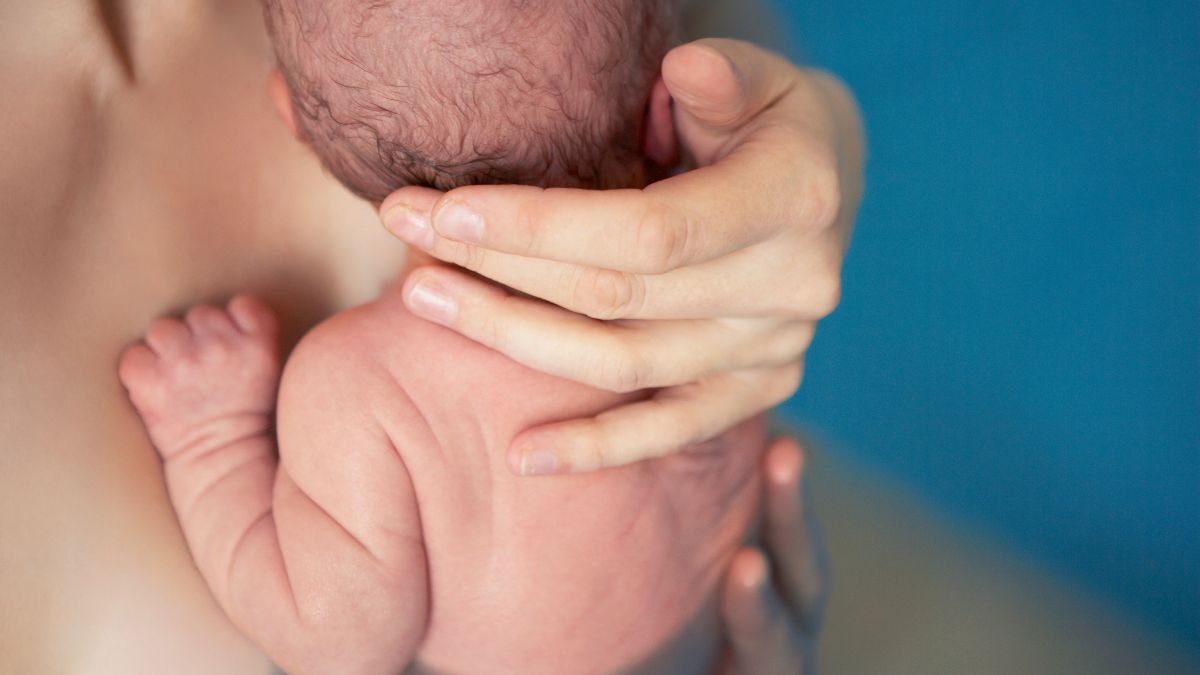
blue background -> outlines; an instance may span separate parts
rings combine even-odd
[[[790,414],[832,434],[857,457],[879,466],[941,509],[998,537],[1142,620],[1200,646],[1200,2],[910,2],[851,0],[829,3],[778,0],[798,45],[794,58],[835,70],[860,97],[870,138],[868,191],[845,272],[844,301],[817,335],[803,389],[786,407]]]

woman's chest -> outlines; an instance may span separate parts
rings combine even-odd
[[[114,375],[117,354],[157,316],[244,290],[261,294],[283,314],[292,337],[336,310],[373,296],[404,253],[379,227],[370,209],[343,193],[277,124],[257,84],[265,80],[266,66],[218,54],[198,54],[192,72],[179,72],[175,83],[147,83],[101,105],[81,91],[19,82],[13,98],[34,106],[0,122],[0,136],[12,152],[0,166],[0,360],[0,622],[0,672],[127,672],[264,673],[269,665],[224,619],[193,567],[164,491],[158,462]]]

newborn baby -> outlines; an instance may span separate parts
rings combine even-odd
[[[620,396],[538,373],[406,311],[400,296],[402,280],[373,303],[334,316],[302,339],[281,376],[276,326],[272,313],[251,297],[237,297],[224,308],[196,306],[182,320],[160,319],[121,359],[119,373],[162,459],[169,494],[198,567],[227,614],[279,664],[292,673],[592,673],[631,671],[696,673],[712,671],[721,642],[715,595],[719,579],[751,527],[758,501],[757,467],[766,436],[761,418],[680,455],[585,475],[519,479],[506,467],[505,450],[518,432],[536,424],[591,415],[643,394]],[[291,98],[291,125],[347,187],[376,202],[401,185],[452,186],[484,182],[605,187],[641,187],[671,133],[666,98],[653,96],[659,64],[675,33],[669,0],[392,0],[271,0],[266,15]]]

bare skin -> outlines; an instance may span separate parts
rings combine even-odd
[[[375,296],[402,263],[403,248],[379,228],[375,213],[339,188],[274,119],[265,84],[272,65],[256,4],[230,0],[145,0],[91,4],[11,0],[0,11],[0,132],[0,223],[5,239],[0,254],[0,461],[0,572],[0,671],[66,673],[266,673],[270,663],[226,620],[195,570],[167,498],[160,463],[116,379],[116,356],[155,318],[203,300],[224,300],[239,291],[253,292],[280,312],[285,346],[322,318]]]
[[[127,49],[116,50],[102,13],[81,3],[8,2],[0,12],[0,82],[7,93],[0,101],[0,141],[9,160],[0,163],[0,213],[5,241],[0,251],[0,421],[0,475],[6,476],[0,499],[0,669],[8,673],[269,672],[269,663],[227,623],[195,572],[164,491],[159,462],[115,378],[116,357],[154,318],[207,298],[227,298],[240,289],[260,294],[279,310],[289,341],[325,315],[373,296],[400,264],[404,248],[382,232],[372,211],[337,187],[275,119],[265,84],[272,64],[255,2],[130,2],[119,21]]]
[[[198,567],[226,614],[289,673],[400,673],[412,660],[444,673],[622,673],[654,656],[654,668],[637,672],[690,674],[713,668],[720,647],[717,584],[747,534],[759,502],[758,458],[766,445],[761,417],[687,453],[591,475],[539,481],[515,477],[505,466],[505,450],[515,434],[532,423],[603,409],[622,397],[530,370],[487,348],[407,313],[398,287],[373,302],[332,317],[306,336],[289,359],[281,383],[273,316],[261,303],[242,295],[224,307],[197,305],[181,319],[161,318],[121,358],[119,374],[162,459],[168,491]]]

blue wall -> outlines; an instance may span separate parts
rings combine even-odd
[[[844,304],[818,333],[804,387],[787,410],[840,438],[855,455],[881,466],[943,509],[980,526],[1141,618],[1200,646],[1200,2],[910,2],[863,0],[824,3],[779,0],[800,46],[794,57],[835,70],[853,86],[864,108],[871,144],[867,198],[845,272]]]

